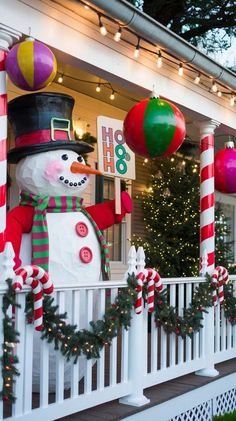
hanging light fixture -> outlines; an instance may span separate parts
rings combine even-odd
[[[200,79],[201,75],[199,72],[198,75],[195,77],[194,82],[195,84],[199,84],[200,83]]]
[[[115,92],[113,89],[112,92],[110,95],[110,100],[114,100],[115,98]]]
[[[222,97],[222,92],[220,91],[217,92],[218,97]]]
[[[100,13],[99,15],[98,13],[99,25],[101,35],[105,36],[106,34],[107,36],[107,32],[106,28],[102,22],[101,17]]]
[[[230,105],[233,106],[234,106],[235,102],[235,98],[234,95],[231,95],[230,100]]]
[[[120,25],[119,28],[117,32],[116,32],[114,36],[114,40],[117,42],[119,42],[121,38],[121,34],[122,30]]]
[[[162,55],[160,49],[158,53],[157,63],[157,67],[160,68],[162,67]]]
[[[58,83],[62,84],[63,82],[63,75],[60,75],[57,80],[58,82]]]
[[[96,87],[96,92],[98,92],[98,94],[101,90],[100,82]]]
[[[134,57],[137,58],[139,57],[140,49],[140,38],[138,38],[138,40],[134,53]]]
[[[218,89],[217,90],[217,86],[214,80],[212,82],[212,87],[211,88],[212,92],[216,93]]]
[[[183,66],[181,62],[179,65],[178,73],[180,77],[181,76],[182,78],[183,74]]]

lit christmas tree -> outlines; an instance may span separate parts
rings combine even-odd
[[[142,204],[146,234],[144,239],[133,237],[133,243],[137,246],[143,246],[146,254],[146,262],[147,266],[157,269],[163,277],[196,276],[199,274],[199,225],[200,221],[199,212],[199,203],[200,199],[199,186],[199,162],[192,158],[179,153],[163,160],[152,160],[147,163],[148,167],[149,178],[146,192],[142,192],[142,195],[138,197]],[[232,244],[227,240],[230,233],[228,222],[224,215],[220,205],[216,205],[216,264],[228,267],[229,263],[232,263]]]

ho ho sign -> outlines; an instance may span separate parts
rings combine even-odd
[[[123,134],[123,121],[102,116],[97,116],[97,129],[98,151],[99,170],[104,174],[127,179],[135,179],[135,155],[126,144]]]

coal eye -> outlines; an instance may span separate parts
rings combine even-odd
[[[68,155],[67,154],[63,154],[61,157],[62,159],[66,161],[67,159],[68,161]]]
[[[77,159],[78,162],[83,162],[83,158],[80,156],[78,156]]]

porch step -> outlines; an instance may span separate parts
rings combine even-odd
[[[219,372],[219,376],[213,378],[197,376],[194,374],[189,374],[172,380],[152,387],[145,390],[144,394],[150,401],[150,403],[142,407],[135,407],[119,404],[118,399],[74,414],[66,417],[60,418],[61,421],[117,421],[145,411],[145,410],[170,400],[178,396],[186,393],[218,380],[228,375],[236,372],[236,358],[217,364],[216,368]],[[168,412],[166,416],[168,420]]]

